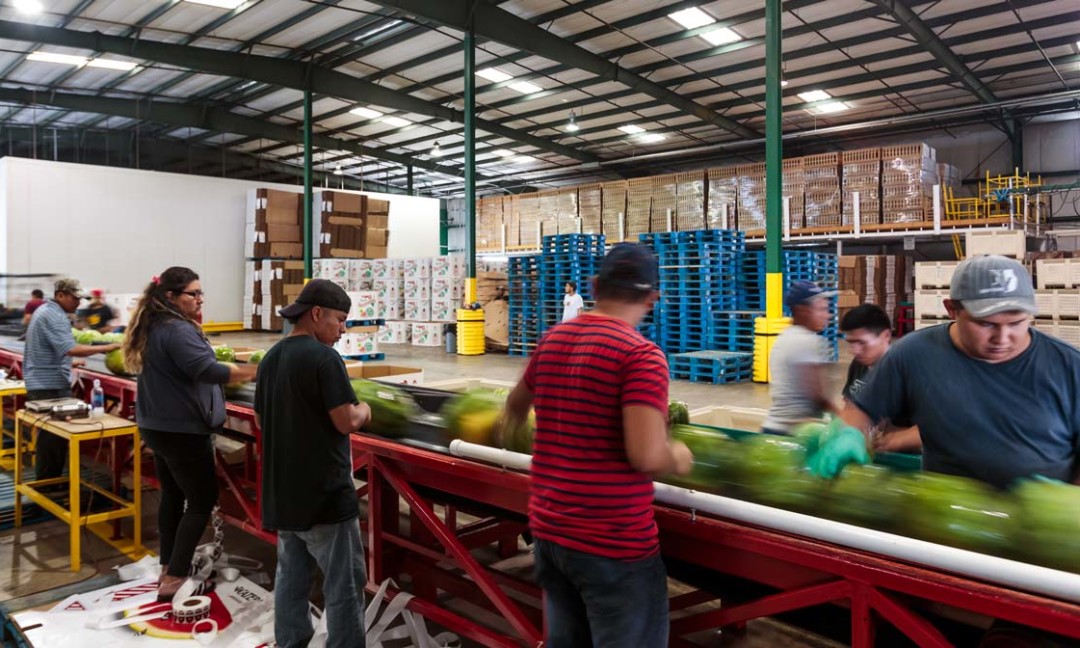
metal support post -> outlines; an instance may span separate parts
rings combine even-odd
[[[411,196],[415,195],[414,188],[414,169],[411,164],[406,167],[407,179],[407,194]]]
[[[312,278],[313,218],[313,180],[312,157],[312,93],[307,89],[304,93],[304,122],[303,129],[304,151],[303,171],[304,193],[303,215],[304,219],[303,230],[303,246],[304,274],[305,280]]]

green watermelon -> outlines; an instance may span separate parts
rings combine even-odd
[[[501,431],[502,439],[497,439],[499,446],[508,450],[524,454],[532,454],[535,434],[536,422],[535,412],[530,411],[529,415],[523,423],[513,429],[506,431]]]
[[[447,428],[453,438],[472,443],[490,446],[494,445],[496,432],[505,404],[505,398],[487,389],[473,389],[456,396],[444,403],[439,412],[445,419]]]
[[[122,344],[124,340],[124,336],[123,333],[107,333],[102,335],[102,341],[111,344]]]
[[[404,435],[409,419],[414,413],[417,407],[415,402],[409,394],[394,386],[363,379],[351,380],[354,392],[358,400],[365,403],[371,408],[372,418],[364,429],[372,433],[391,438],[398,438]]]
[[[894,477],[890,488],[896,488],[902,519],[910,535],[932,542],[997,555],[1008,553],[1016,521],[1015,503],[1008,494],[998,492],[978,481],[956,476],[925,472]]]
[[[1019,558],[1050,567],[1080,573],[1080,487],[1059,482],[1025,481],[1014,489],[1018,510],[1018,519],[1014,529],[1013,546]]]
[[[717,431],[691,425],[678,425],[673,428],[672,433],[673,438],[686,444],[694,456],[693,466],[689,475],[683,476],[669,476],[666,480],[674,484],[706,492],[734,495],[740,494],[743,477],[742,467],[744,458],[744,446],[727,435]]]
[[[230,399],[238,397],[244,389],[249,383],[241,382],[237,382],[233,383],[228,383],[224,385],[225,396]],[[231,370],[236,369],[237,365],[232,362],[227,362],[220,362]]]
[[[75,340],[77,344],[84,345],[89,345],[103,341],[103,335],[98,331],[90,329],[78,331],[75,335]]]
[[[213,346],[214,353],[218,361],[223,362],[235,362],[236,358],[234,350],[227,345]]]
[[[825,502],[825,509],[830,518],[857,525],[882,530],[892,530],[897,524],[896,511],[900,510],[902,500],[897,490],[890,487],[894,473],[887,468],[871,465],[850,465],[845,468],[837,478],[827,481],[827,496]]]
[[[828,481],[817,478],[805,469],[806,450],[804,444],[795,439],[775,435],[757,434],[745,438],[741,443],[746,445],[745,458],[743,465],[744,489],[749,499],[758,503],[800,512],[814,513],[822,505]]]
[[[258,350],[253,352],[249,358],[248,362],[252,364],[259,364],[267,352],[263,350]]]
[[[668,414],[668,422],[669,426],[686,425],[690,423],[688,406],[685,402],[677,401],[669,401]]]
[[[104,362],[107,369],[113,374],[121,376],[131,376],[132,374],[126,370],[123,353],[122,349],[116,349],[107,353],[104,358]]]

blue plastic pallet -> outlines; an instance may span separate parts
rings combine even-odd
[[[385,354],[380,352],[381,353],[364,354],[343,356],[343,358],[350,360],[367,361],[376,361],[385,359]]]

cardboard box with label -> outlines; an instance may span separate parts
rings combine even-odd
[[[380,328],[379,335],[379,341],[383,344],[409,344],[411,337],[411,323],[404,321],[388,321]]]
[[[405,299],[404,304],[404,319],[409,321],[420,322],[426,322],[431,320],[431,304],[430,300]]]
[[[347,293],[353,303],[347,318],[352,321],[361,320],[371,320],[379,318],[379,295],[374,291],[355,291]]]
[[[427,279],[431,277],[432,273],[432,258],[406,258],[403,263],[403,271],[406,279]]]
[[[399,384],[422,385],[424,381],[424,369],[379,364],[365,363],[360,375],[356,377],[378,381]]]
[[[399,320],[403,318],[404,307],[402,299],[390,299],[388,300],[380,300],[379,307],[381,313],[381,317],[388,320],[395,319]]]
[[[460,255],[445,255],[432,258],[432,277],[464,278],[466,274],[466,265],[464,256]]]
[[[403,293],[406,299],[426,300],[430,300],[432,295],[430,278],[419,279],[405,277],[403,284]]]
[[[411,343],[415,346],[429,346],[436,347],[443,346],[444,342],[443,330],[445,325],[441,323],[427,323],[415,322],[412,324]]]
[[[373,259],[373,277],[375,280],[382,279],[403,279],[403,274],[402,259]]]
[[[431,309],[431,320],[439,322],[452,322],[456,320],[456,316],[457,300],[439,300],[433,299]]]

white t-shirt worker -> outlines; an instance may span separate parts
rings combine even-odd
[[[575,318],[583,312],[584,304],[581,295],[576,293],[576,284],[568,282],[565,286],[565,291],[563,313],[561,321],[565,322]]]

